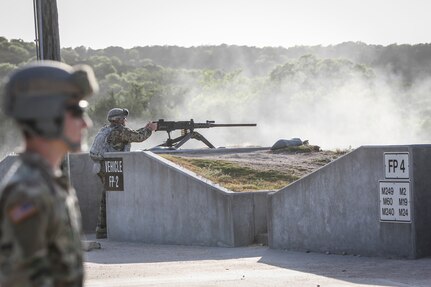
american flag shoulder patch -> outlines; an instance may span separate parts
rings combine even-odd
[[[12,207],[9,209],[8,213],[10,220],[14,223],[19,223],[23,221],[28,218],[32,217],[38,211],[36,207],[33,203],[29,201],[24,201],[26,202],[21,202],[16,204]]]

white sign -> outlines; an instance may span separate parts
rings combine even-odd
[[[380,217],[381,221],[388,221],[411,222],[410,194],[410,183],[407,181],[401,182],[379,181],[380,207]]]
[[[386,179],[409,179],[409,156],[408,152],[400,153],[396,153],[388,152],[384,154],[385,176]]]

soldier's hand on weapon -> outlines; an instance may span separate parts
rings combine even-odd
[[[145,127],[145,128],[150,130],[153,131],[157,130],[157,123],[155,122],[148,122],[146,126]]]

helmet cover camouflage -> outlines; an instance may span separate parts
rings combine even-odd
[[[114,121],[120,119],[126,119],[129,114],[129,113],[128,109],[120,108],[114,108],[110,110],[107,115],[107,120],[110,121]]]

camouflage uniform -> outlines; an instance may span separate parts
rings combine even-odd
[[[59,177],[53,174],[52,170],[40,155],[27,152],[20,155],[18,160],[11,169],[4,180],[0,195],[0,281],[1,286],[83,286],[83,261],[81,243],[81,218],[77,200],[74,189],[70,187],[64,177]]]
[[[30,63],[15,70],[6,80],[3,98],[3,112],[17,123],[24,136],[26,152],[20,155],[5,177],[0,187],[0,285],[4,287],[20,287],[41,286],[54,287],[83,285],[83,260],[81,242],[81,217],[75,192],[68,184],[67,178],[62,176],[57,164],[68,151],[80,151],[81,141],[78,137],[80,133],[91,125],[91,120],[85,116],[85,108],[88,103],[84,99],[97,91],[98,85],[92,69],[87,65],[70,66],[60,62],[45,60]]]
[[[104,152],[117,152],[130,151],[132,142],[141,142],[147,139],[152,135],[152,131],[146,128],[141,128],[137,130],[133,130],[120,124],[112,123],[104,127],[98,132],[101,133],[106,129],[110,129],[109,133],[105,139],[98,139],[101,140],[106,140],[107,144],[105,147],[107,149],[101,153],[103,157]],[[102,193],[99,210],[97,227],[96,228],[96,238],[106,238],[107,231],[106,224],[106,191],[103,189]],[[91,150],[90,151],[90,155],[94,161],[99,162],[100,166],[99,172],[97,173],[101,180],[103,185],[105,184],[104,181],[105,176],[104,172],[104,168],[101,164],[102,157],[93,156]],[[97,144],[94,142],[93,146]]]
[[[151,130],[144,128],[139,129],[135,131],[122,125],[111,125],[113,129],[109,135],[107,139],[108,144],[113,149],[117,151],[130,151],[132,141],[133,142],[141,142],[145,140],[151,136],[152,132]]]

